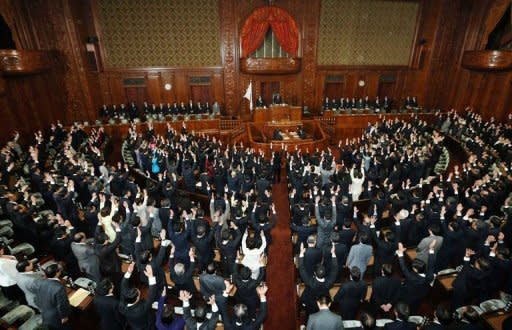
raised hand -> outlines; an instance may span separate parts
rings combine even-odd
[[[183,302],[189,301],[192,297],[192,294],[189,292],[185,290],[180,290],[179,297],[179,299]]]
[[[261,283],[256,289],[257,293],[260,298],[260,299],[265,297],[266,293],[268,290],[268,288],[266,284],[265,283]]]
[[[135,262],[133,262],[129,264],[127,271],[129,273],[133,273],[135,266]]]
[[[144,274],[149,278],[153,277],[153,270],[151,265],[149,264],[147,264],[145,269]]]

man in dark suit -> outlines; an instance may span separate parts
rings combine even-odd
[[[307,314],[311,314],[317,311],[317,306],[315,305],[316,297],[323,295],[328,296],[330,288],[333,286],[338,269],[336,256],[334,247],[332,247],[331,252],[332,261],[329,273],[326,275],[325,267],[321,264],[317,265],[313,275],[308,273],[305,268],[304,261],[305,247],[301,246],[299,257],[299,273],[306,286],[304,291],[300,298],[301,304],[306,307]]]
[[[434,253],[435,239],[429,245],[428,268],[424,262],[418,259],[415,259],[412,264],[412,271],[409,270],[405,264],[404,256],[405,248],[402,243],[400,243],[397,251],[400,267],[406,279],[402,299],[408,303],[408,310],[415,312],[428,293],[430,288],[430,283],[433,279],[433,272],[435,260]]]
[[[190,264],[187,269],[184,263],[180,262],[175,263],[174,260],[175,256],[174,256],[176,249],[172,244],[170,257],[169,262],[170,276],[170,280],[174,282],[174,288],[178,291],[187,291],[193,293],[196,291],[193,281],[192,276],[193,272],[195,268],[195,256],[193,248],[189,250]]]
[[[304,254],[304,265],[305,269],[308,274],[313,274],[314,270],[317,265],[321,263],[323,256],[322,250],[316,247],[316,235],[310,235],[307,240],[307,246],[306,250]]]
[[[154,325],[154,322],[151,311],[152,302],[155,300],[158,293],[156,289],[156,277],[153,276],[153,268],[148,264],[145,269],[144,273],[148,279],[149,289],[146,301],[141,298],[141,294],[138,288],[129,288],[129,280],[135,267],[135,263],[131,263],[121,283],[121,302],[119,306],[120,315],[124,316],[129,326],[134,329],[152,329]]]
[[[327,295],[323,295],[318,297],[316,301],[319,311],[311,315],[308,320],[307,326],[306,330],[344,330],[342,318],[338,315],[330,311],[329,309],[331,302],[331,298]]]
[[[406,303],[400,302],[394,307],[395,320],[394,322],[388,323],[384,326],[384,330],[416,330],[416,324],[411,322],[407,321],[410,313],[409,307]]]
[[[194,317],[192,317],[191,313],[189,300],[193,297],[189,292],[185,291],[180,291],[179,299],[183,302],[183,309],[186,325],[188,329],[213,330],[216,328],[216,324],[218,320],[219,311],[216,303],[216,299],[214,295],[209,296],[208,302],[211,306],[212,313],[210,318],[207,318],[206,314],[206,308],[201,305],[196,307]]]
[[[274,93],[272,98],[273,102],[273,104],[282,104],[283,102],[281,96],[279,92],[275,92],[277,93]]]
[[[60,282],[59,278],[61,274],[61,270],[58,264],[51,264],[44,269],[47,279],[40,281],[37,285],[35,300],[37,306],[40,306],[43,320],[43,324],[51,329],[70,329],[68,325],[68,320],[71,310],[64,285]]]
[[[227,298],[234,285],[228,282],[226,284],[226,288],[223,293],[218,299],[222,317],[225,329],[230,330],[259,330],[266,318],[268,312],[267,308],[266,295],[268,288],[265,284],[261,284],[255,289],[260,300],[259,313],[254,320],[248,312],[247,306],[243,304],[238,304],[234,306],[234,320],[229,314],[227,310]]]
[[[350,281],[343,284],[336,294],[334,298],[334,302],[338,304],[339,308],[339,313],[342,317],[344,319],[350,320],[355,319],[356,314],[361,304],[365,298],[367,290],[367,286],[366,282],[362,280],[360,271],[358,267],[352,267],[350,270]]]
[[[258,275],[258,279],[252,279],[251,276],[252,272],[250,268],[243,266],[239,269],[241,262],[239,258],[233,266],[233,271],[232,276],[233,282],[237,288],[235,295],[237,302],[244,304],[247,308],[248,315],[252,318],[255,316],[258,300],[258,296],[256,292],[256,288],[261,282],[264,277],[265,271],[265,267],[263,262],[263,258],[260,258],[261,264]]]
[[[265,106],[265,102],[263,100],[261,95],[260,94],[256,100],[256,107],[263,107]]]
[[[272,140],[280,141],[283,140],[283,137],[280,130],[279,129],[276,129],[273,131]]]
[[[102,275],[106,277],[110,277],[113,279],[120,279],[121,269],[121,262],[118,256],[116,251],[117,247],[120,243],[121,239],[121,230],[120,225],[113,221],[111,225],[115,228],[116,234],[116,239],[111,243],[109,242],[108,237],[104,231],[98,230],[95,236],[96,242],[94,248],[95,252],[98,257],[100,265],[100,270]]]
[[[114,286],[112,282],[108,279],[103,279],[97,286],[96,291],[96,295],[94,298],[94,304],[96,311],[100,317],[101,323],[101,328],[105,330],[119,330],[124,329],[125,324],[125,320],[121,315],[119,311],[119,301],[113,294],[114,290]]]
[[[444,307],[440,305],[435,309],[434,314],[434,320],[429,324],[424,327],[425,330],[442,330],[447,328],[452,322],[452,314]]]
[[[373,305],[377,308],[379,313],[386,313],[390,312],[392,308],[398,301],[401,287],[401,282],[399,278],[393,277],[393,271],[392,264],[383,264],[381,268],[382,276],[375,279],[372,285],[372,292],[371,301]]]
[[[456,308],[469,304],[473,298],[477,297],[481,299],[487,292],[488,281],[491,274],[491,265],[488,259],[484,257],[479,257],[471,264],[470,262],[473,251],[467,248],[462,270],[458,274],[453,284],[453,292],[452,303],[454,308]]]

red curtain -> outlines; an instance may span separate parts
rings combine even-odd
[[[292,56],[297,56],[298,48],[298,28],[294,19],[284,10],[278,7],[269,6],[256,9],[249,17],[244,24],[241,34],[242,56],[246,57],[256,51],[263,41],[270,25],[280,45],[286,52]]]
[[[280,8],[276,7],[270,7],[271,13],[269,18],[272,29],[277,39],[283,50],[284,50],[293,57],[297,57],[298,47],[298,28],[294,19],[284,10]]]

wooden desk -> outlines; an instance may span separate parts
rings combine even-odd
[[[451,275],[447,275],[439,276],[437,279],[443,288],[444,290],[449,291],[453,290],[453,283],[455,280],[457,276],[457,274],[449,274]]]
[[[512,317],[512,312],[505,312],[502,310],[498,311],[492,312],[491,313],[483,314],[482,317],[486,324],[490,329],[500,330],[504,329],[503,324],[503,323],[508,317]]]
[[[295,106],[290,106],[286,104],[279,105],[272,105],[267,108],[255,108],[253,115],[253,122],[268,122],[291,121],[302,121],[302,111],[301,107]]]
[[[405,254],[411,262],[415,260],[414,259],[416,258],[417,251],[416,253],[416,248],[410,248],[412,249],[407,249],[405,252]]]
[[[86,310],[93,301],[93,296],[89,295],[88,295],[80,304],[77,308],[82,311]],[[66,291],[68,299],[68,301],[71,297],[77,290],[67,287],[66,286]]]

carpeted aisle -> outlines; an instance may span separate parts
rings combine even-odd
[[[264,328],[270,330],[276,329],[283,330],[293,330],[297,329],[296,320],[296,303],[295,270],[293,262],[290,223],[289,203],[285,175],[282,175],[281,183],[273,185],[273,200],[276,206],[277,218],[277,223],[272,232],[273,241],[269,248],[269,254],[266,280],[269,288],[268,295],[269,314],[267,320],[264,324]]]

